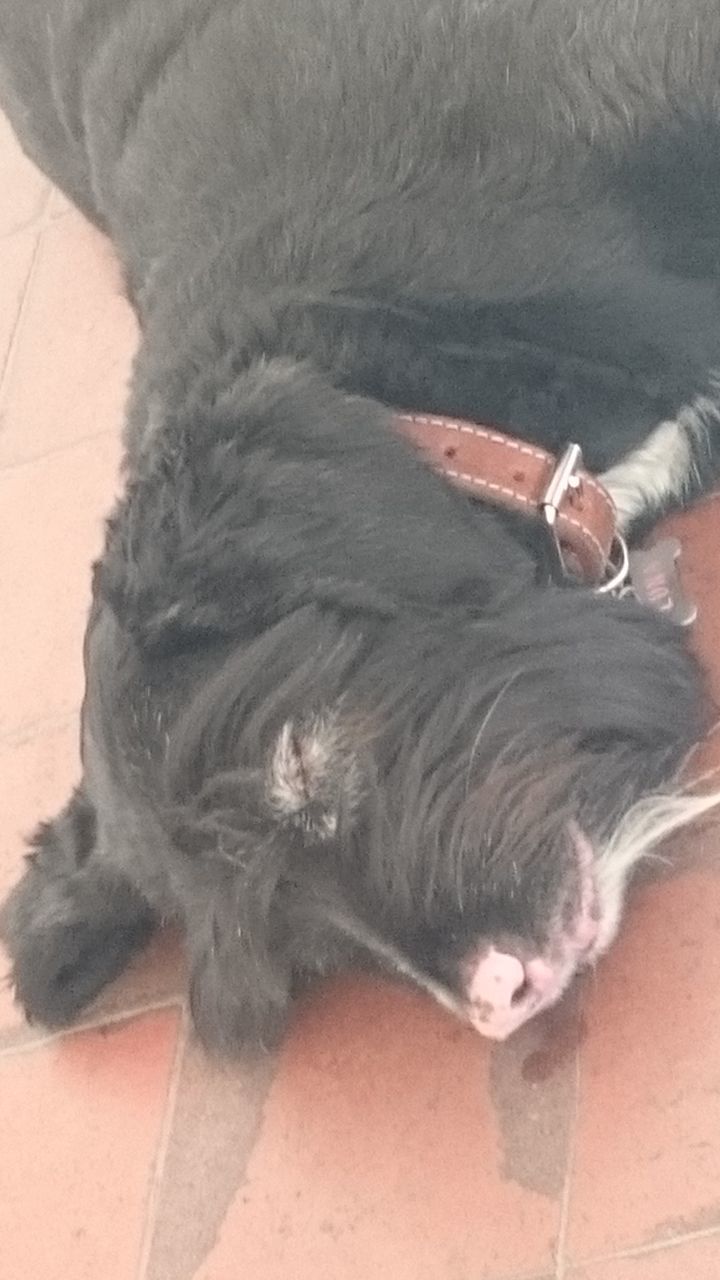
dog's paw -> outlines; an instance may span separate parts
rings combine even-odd
[[[110,982],[122,972],[131,954],[148,939],[151,928],[140,924],[117,931],[95,928],[83,921],[30,935],[22,940],[13,957],[12,978],[16,1000],[30,1023],[39,1023],[50,1028],[57,1028],[71,1024],[105,987]]]
[[[0,911],[0,937],[11,959],[11,980],[16,998],[28,1020],[53,1028],[70,1024],[106,985],[121,972],[132,953],[147,940],[155,924],[151,913],[128,887],[102,885],[84,871],[69,875],[51,876],[32,863]]]
[[[11,979],[16,999],[30,1022],[38,1022],[49,1027],[59,1027],[71,1023],[105,986],[122,971],[131,954],[146,941],[152,931],[153,920],[149,912],[131,913],[120,910],[115,918],[109,914],[92,914],[82,889],[82,877],[75,887],[70,879],[60,881],[47,879],[31,867],[10,896],[0,914],[0,934],[11,959]]]

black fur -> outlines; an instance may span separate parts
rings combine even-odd
[[[484,4],[442,0],[68,0],[60,16],[49,0],[0,0],[0,96],[27,151],[115,241],[142,328],[127,425],[126,492],[109,522],[87,637],[82,786],[58,820],[40,829],[29,869],[1,913],[18,996],[30,1016],[56,1026],[76,1016],[162,916],[179,918],[188,933],[193,1014],[204,1041],[229,1049],[276,1038],[296,987],[310,973],[397,956],[462,999],[461,960],[480,937],[510,935],[540,942],[579,891],[566,829],[573,819],[601,841],[634,799],[668,780],[705,721],[701,681],[676,632],[636,605],[539,584],[540,536],[468,501],[429,472],[391,429],[388,405],[494,420],[553,448],[577,438],[591,467],[604,469],[709,385],[718,357],[720,15],[713,0],[505,0]],[[702,459],[702,484],[716,474],[712,441]]]

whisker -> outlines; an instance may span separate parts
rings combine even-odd
[[[469,757],[466,773],[465,784],[465,800],[468,796],[471,782],[472,767],[483,735],[486,730],[491,719],[509,689],[521,675],[525,673],[525,668],[519,668],[511,675],[496,695],[482,721],[473,742]]]

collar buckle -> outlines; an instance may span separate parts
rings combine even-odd
[[[570,490],[579,490],[581,482],[579,473],[583,461],[581,447],[575,443],[569,443],[559,458],[539,505],[539,509],[549,535],[550,563],[551,575],[554,581],[560,585],[577,580],[577,575],[568,567],[558,533],[557,520],[562,504]]]
[[[551,576],[560,585],[578,581],[579,576],[569,565],[558,534],[557,522],[561,507],[569,491],[576,491],[580,489],[582,481],[579,473],[583,465],[582,450],[576,443],[569,443],[558,460],[539,507],[550,536],[551,564]],[[616,530],[608,557],[603,581],[593,589],[597,595],[616,595],[624,589],[629,573],[629,553],[624,539]]]

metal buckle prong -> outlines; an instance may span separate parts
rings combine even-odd
[[[577,489],[580,484],[580,478],[577,473],[582,464],[582,453],[579,444],[569,443],[558,461],[542,499],[540,503],[540,508],[548,525],[554,527],[560,507],[568,489]]]
[[[553,555],[553,571],[559,583],[571,581],[573,575],[569,572],[565,563],[556,525],[560,508],[568,490],[577,490],[582,482],[578,474],[583,462],[580,445],[569,443],[559,458],[539,506],[549,534]],[[615,595],[621,593],[627,580],[629,568],[629,558],[627,546],[623,537],[616,532],[608,561],[605,580],[593,590],[598,594]]]
[[[582,464],[582,452],[579,445],[570,442],[564,450],[557,463],[547,487],[539,504],[539,508],[549,532],[553,553],[555,575],[560,581],[569,579],[571,575],[567,572],[556,528],[556,523],[560,508],[568,489],[577,489],[580,485],[580,478],[577,473]]]

